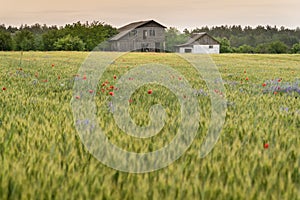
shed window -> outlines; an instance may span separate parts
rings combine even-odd
[[[209,49],[213,49],[213,45],[209,45]]]
[[[191,53],[192,51],[192,49],[186,49],[188,48],[184,49],[185,53]]]

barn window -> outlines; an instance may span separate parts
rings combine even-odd
[[[129,36],[136,36],[137,32],[137,30],[133,30],[129,32]]]
[[[155,36],[155,30],[150,30],[150,36]]]
[[[213,45],[209,45],[209,49],[213,49]]]
[[[147,30],[143,30],[143,39],[146,39],[148,34]]]
[[[192,49],[184,49],[185,53],[191,53],[192,51]]]

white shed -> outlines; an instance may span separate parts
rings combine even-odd
[[[176,52],[181,53],[190,53],[209,54],[219,54],[220,52],[220,43],[215,39],[206,33],[204,32],[205,33],[201,33],[193,34],[191,38],[186,43],[174,46],[176,47]]]

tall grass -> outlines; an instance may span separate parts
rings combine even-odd
[[[138,139],[127,135],[118,128],[113,119],[109,91],[115,90],[107,87],[115,84],[118,78],[131,69],[147,61],[153,61],[171,66],[183,74],[193,87],[199,103],[200,117],[198,134],[192,145],[184,155],[170,166],[154,172],[142,174],[133,174],[117,171],[104,165],[92,156],[81,142],[76,131],[70,103],[74,97],[72,93],[73,83],[85,75],[76,73],[88,53],[62,52],[25,52],[21,60],[21,52],[0,52],[0,170],[0,199],[299,199],[300,195],[300,102],[298,91],[286,92],[274,89],[271,83],[277,80],[277,86],[284,87],[288,84],[293,84],[299,88],[300,68],[300,57],[295,55],[243,55],[233,54],[212,56],[222,76],[227,92],[227,110],[226,121],[218,141],[211,153],[203,159],[199,159],[199,150],[205,136],[210,119],[210,100],[205,82],[197,77],[194,69],[173,54],[147,54],[137,53],[129,54],[113,63],[100,80],[95,99],[98,108],[99,124],[105,131],[111,142],[129,151],[146,152],[156,150],[169,143],[176,133],[180,119],[180,107],[174,95],[167,89],[158,85],[152,84],[141,87],[130,98],[130,115],[138,125],[147,125],[149,121],[148,110],[151,105],[158,103],[165,107],[167,116],[166,125],[156,136],[148,139]],[[146,92],[150,89],[154,92],[150,95]],[[104,86],[105,81],[109,82]],[[266,143],[269,147],[265,148]]]

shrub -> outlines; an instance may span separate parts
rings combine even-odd
[[[74,37],[70,35],[66,35],[66,36],[57,40],[54,44],[54,46],[55,50],[59,50],[74,51],[81,51],[85,49],[85,45],[82,40],[78,37],[76,36]]]
[[[291,50],[292,53],[300,53],[300,43],[296,43],[298,44],[294,44]]]
[[[12,49],[12,39],[10,33],[7,33],[3,31],[0,31],[0,50],[5,51],[13,50]]]

